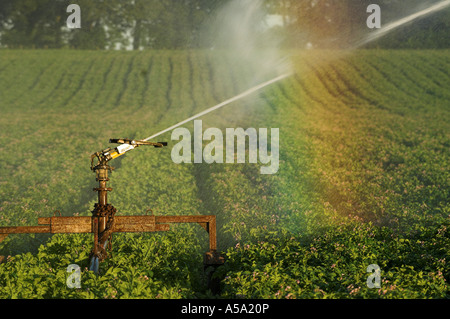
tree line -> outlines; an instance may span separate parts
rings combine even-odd
[[[69,47],[83,49],[103,49],[131,46],[134,50],[143,47],[166,48],[178,48],[187,47],[204,19],[222,0],[71,0],[0,0],[0,42],[2,46],[14,48],[20,47],[53,48]],[[81,29],[69,29],[66,25],[67,18],[70,14],[65,11],[71,3],[77,4],[81,9]]]
[[[222,6],[233,0],[36,0],[0,0],[0,46],[10,48],[53,48],[102,49],[131,48],[135,50],[143,48],[168,49],[197,48],[207,45],[200,39],[205,23]],[[292,47],[303,47],[310,42],[317,47],[344,47],[356,38],[368,32],[366,25],[367,14],[366,9],[370,3],[378,3],[383,9],[383,21],[389,21],[404,16],[416,8],[420,8],[422,1],[414,0],[403,1],[398,0],[257,0],[261,2],[267,14],[278,15],[283,23],[271,28],[270,32],[283,34],[285,39],[284,45]],[[449,47],[450,10],[446,10],[397,32],[373,45],[392,47]],[[71,2],[80,5],[82,26],[79,30],[67,28],[66,21],[69,14],[65,11]],[[438,0],[430,0],[430,4]]]

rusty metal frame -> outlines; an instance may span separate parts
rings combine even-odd
[[[108,256],[106,249],[111,250],[112,234],[123,232],[128,233],[170,231],[170,224],[181,223],[196,223],[203,227],[209,235],[209,251],[204,254],[204,261],[205,271],[210,265],[214,268],[224,263],[224,257],[217,250],[216,215],[205,215],[157,216],[153,215],[123,216],[115,216],[116,210],[112,205],[108,204],[107,195],[113,189],[106,186],[109,179],[109,174],[113,169],[109,164],[110,160],[121,155],[116,148],[115,152],[109,148],[91,155],[91,170],[95,172],[98,187],[93,189],[98,195],[98,200],[90,217],[78,216],[70,217],[56,216],[56,211],[53,216],[38,218],[38,226],[0,227],[0,243],[10,234],[45,233],[49,234],[66,233],[94,233],[94,246],[90,258],[96,265]],[[161,147],[168,143],[151,143],[146,144]],[[122,140],[110,140],[114,142],[129,142]],[[95,272],[99,267],[93,267]],[[97,157],[97,164],[93,163]],[[138,147],[139,143],[135,142]]]
[[[114,233],[158,232],[171,230],[169,224],[182,223],[197,223],[205,229],[209,235],[209,247],[211,252],[217,250],[216,223],[216,215],[210,215],[169,216],[163,216],[146,215],[142,216],[115,216],[115,224],[112,231]],[[96,217],[83,216],[79,217],[70,217],[55,216],[49,217],[38,218],[38,226],[0,227],[0,242],[10,234],[41,233],[55,234],[62,233],[94,233],[95,225],[94,227]]]
[[[163,216],[145,215],[143,216],[115,216],[115,223],[111,233],[130,233],[170,231],[170,224],[189,223],[197,223],[205,229],[209,236],[209,252],[206,253],[204,264],[222,264],[224,259],[217,254],[216,215],[197,215],[175,216]],[[9,234],[21,234],[42,233],[52,234],[65,233],[69,234],[84,233],[95,233],[96,225],[98,225],[98,217],[81,216],[73,217],[54,216],[48,217],[38,218],[38,226],[0,227],[0,242],[4,240]]]

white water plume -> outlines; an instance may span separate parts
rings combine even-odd
[[[238,88],[242,90],[290,71],[290,67],[289,60],[281,53],[280,46],[283,40],[281,34],[275,34],[269,22],[268,15],[265,9],[263,0],[232,0],[219,8],[206,24],[202,35],[204,44],[211,48],[214,57],[219,65],[224,53],[233,64],[229,67],[243,67],[248,71],[247,76],[250,83],[244,83],[245,87]]]
[[[282,40],[279,36],[275,37],[271,33],[267,20],[268,16],[264,10],[264,0],[234,0],[221,7],[217,11],[205,25],[202,36],[203,44],[209,46],[211,50],[211,82],[221,82],[221,77],[228,75],[222,74],[224,64],[229,63],[226,68],[238,73],[239,83],[235,83],[236,95],[228,98],[214,106],[208,108],[203,111],[165,129],[143,140],[146,141],[155,138],[180,126],[246,97],[255,96],[257,92],[291,75],[291,66],[288,58],[282,55],[279,47]],[[238,111],[234,110],[233,115]]]

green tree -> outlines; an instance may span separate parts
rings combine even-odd
[[[65,5],[64,1],[58,0],[26,0],[12,1],[6,0],[1,3],[0,7],[1,11],[0,16],[0,21],[2,36],[2,45],[13,48],[15,47],[36,48],[57,48],[63,45],[61,28],[65,22],[63,15],[65,11]]]
[[[135,0],[125,5],[121,11],[121,17],[116,17],[117,20],[122,21],[121,25],[127,29],[132,38],[133,49],[146,48],[158,48],[175,49],[199,46],[198,38],[201,27],[204,22],[219,4],[227,3],[228,0],[164,0]]]
[[[107,29],[108,15],[110,12],[110,4],[102,0],[98,0],[94,1],[90,0],[78,0],[77,3],[81,9],[81,29],[67,29],[66,34],[67,44],[71,47],[78,49],[104,49],[109,44],[106,29]],[[66,18],[69,14],[67,12]],[[113,0],[109,2],[114,2]]]
[[[284,28],[286,28],[295,46],[303,47],[309,43],[316,47],[342,47],[348,40],[351,28],[349,21],[350,11],[353,10],[352,14],[356,13],[352,6],[356,3],[362,3],[349,0],[334,1],[330,0],[302,0],[298,1],[292,0],[283,0],[279,1],[271,0],[266,0],[266,5],[269,13],[281,15]]]

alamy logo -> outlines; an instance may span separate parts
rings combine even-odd
[[[372,264],[368,266],[366,270],[369,273],[373,273],[367,277],[367,284],[368,288],[380,288],[381,286],[381,271],[380,267],[376,264]]]
[[[258,132],[255,128],[249,128],[245,130],[242,128],[227,128],[225,134],[225,163],[246,163],[246,154],[248,153],[248,163],[259,163],[268,165],[260,167],[260,174],[276,174],[279,168],[279,128],[272,128],[270,132],[271,145],[270,146],[270,155],[268,149],[268,128],[259,128]],[[189,130],[185,128],[178,128],[173,131],[171,138],[173,140],[181,140],[172,148],[171,157],[174,163],[192,163],[192,147],[193,149],[193,163],[224,163],[224,135],[220,129],[216,128],[208,128],[203,132],[202,120],[195,120],[194,125],[193,142]],[[206,145],[203,150],[203,141],[212,141]],[[248,152],[246,151],[247,142],[248,138]]]
[[[372,4],[367,7],[367,13],[371,13],[366,22],[368,28],[372,29],[376,28],[377,29],[381,28],[381,9],[379,5],[376,4]]]
[[[81,288],[81,270],[79,266],[75,264],[71,264],[67,267],[66,271],[70,274],[67,278],[66,283],[67,287],[72,289],[75,288]]]
[[[81,28],[81,10],[79,5],[75,4],[71,4],[67,7],[66,11],[67,13],[71,13],[68,17],[66,21],[67,27],[70,29],[74,29]]]

